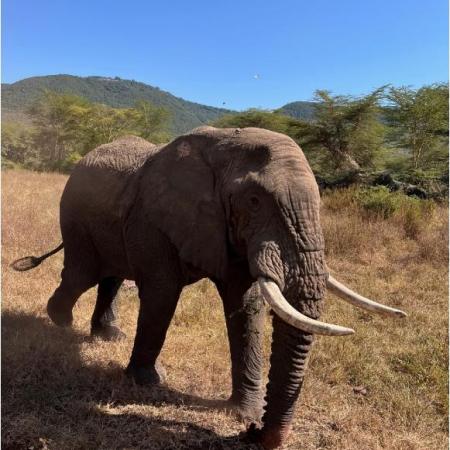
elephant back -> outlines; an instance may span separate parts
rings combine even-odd
[[[79,162],[77,166],[95,168],[127,173],[134,172],[142,166],[144,162],[162,147],[154,144],[138,136],[128,135],[119,138],[110,143],[104,144],[91,151]]]

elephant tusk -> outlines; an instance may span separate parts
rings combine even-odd
[[[398,309],[383,305],[362,296],[355,292],[336,280],[330,275],[327,281],[327,286],[330,291],[354,306],[361,308],[365,310],[385,315],[402,318],[407,316],[406,313]]]
[[[315,320],[302,314],[289,304],[282,294],[277,284],[270,280],[259,276],[258,282],[265,300],[277,315],[288,324],[307,333],[334,336],[340,336],[353,334],[355,330],[336,325],[330,324]]]

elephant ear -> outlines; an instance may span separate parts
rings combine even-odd
[[[186,136],[177,139],[165,147],[143,166],[140,183],[141,201],[147,221],[153,224],[166,235],[177,248],[183,261],[204,271],[209,275],[224,279],[226,275],[227,259],[226,228],[225,214],[220,199],[220,193],[216,190],[214,174],[211,167],[204,160],[201,149],[202,143],[192,137]]]

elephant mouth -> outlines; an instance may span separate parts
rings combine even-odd
[[[353,329],[323,322],[309,317],[296,310],[286,299],[283,295],[277,283],[266,277],[258,277],[257,281],[261,290],[264,299],[278,317],[290,325],[307,333],[332,336],[341,336],[355,334]],[[327,281],[327,287],[335,294],[352,305],[371,312],[394,317],[406,317],[406,313],[400,310],[386,306],[364,297],[350,289],[329,275]]]

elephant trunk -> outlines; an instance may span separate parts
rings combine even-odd
[[[286,319],[273,307],[273,330],[272,349],[270,361],[269,380],[266,393],[266,404],[260,439],[265,449],[277,448],[288,435],[296,401],[300,392],[306,367],[308,354],[313,342],[313,334],[309,328],[302,328]],[[292,246],[275,245],[273,240],[259,248],[263,252],[255,256],[254,263],[250,265],[252,275],[260,280],[264,277],[273,281],[278,286],[282,298],[296,313],[312,322],[314,326],[318,324],[327,325],[317,320],[320,316],[328,275],[324,259],[324,253],[322,249],[306,251],[301,251]],[[261,290],[264,296],[264,286]]]
[[[309,332],[295,328],[274,313],[273,324],[272,351],[270,360],[269,381],[266,394],[266,406],[263,420],[262,441],[265,448],[277,448],[288,435],[296,401],[300,393],[306,368],[308,354],[313,342],[314,335]],[[296,310],[310,319],[318,320],[322,307],[322,300],[325,290],[327,276],[323,262],[323,251],[302,253],[298,256],[299,262],[283,291],[286,298]]]
[[[313,342],[313,335],[293,328],[277,317],[273,319],[273,331],[272,350],[270,362],[269,380],[265,399],[267,404],[263,418],[262,443],[266,449],[279,447],[290,432],[290,426],[297,398],[300,393],[306,368],[308,354]]]

